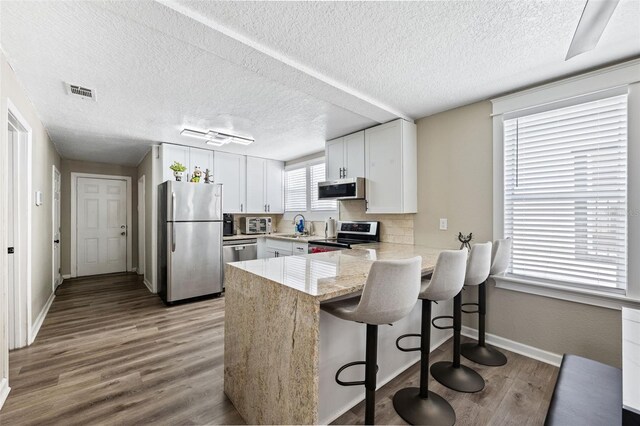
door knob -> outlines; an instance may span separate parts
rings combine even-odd
[[[119,235],[125,236],[126,234],[126,232],[121,232],[121,234]]]
[[[121,228],[121,229],[125,229],[126,227],[126,225],[122,225]]]
[[[54,243],[58,244],[61,242],[59,241],[61,240],[57,239],[53,241]]]

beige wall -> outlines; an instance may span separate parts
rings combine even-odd
[[[474,242],[492,240],[492,141],[491,102],[485,101],[466,106],[421,119],[417,122],[418,152],[418,212],[415,216],[415,243],[458,249],[457,233],[474,233]],[[572,353],[584,356],[619,367],[621,363],[621,330],[620,311],[500,289],[490,285],[488,292],[488,307],[487,332],[558,354]],[[448,231],[439,231],[439,218],[448,218]],[[464,315],[465,324],[475,327],[475,316]],[[475,291],[467,291],[465,298],[475,297]]]
[[[153,148],[147,154],[138,166],[136,182],[140,177],[145,176],[145,241],[138,244],[145,243],[145,268],[144,279],[148,287],[152,288],[153,279],[155,272],[153,266],[152,260],[155,255],[152,249],[152,237],[153,221],[152,213],[155,208],[153,204]]]
[[[132,208],[132,227],[129,231],[132,238],[132,267],[136,267],[138,254],[137,241],[138,237],[137,228],[137,187],[138,171],[136,167],[128,167],[110,164],[70,160],[64,159],[61,164],[61,263],[62,273],[66,275],[71,274],[71,172],[109,175],[126,176],[131,178],[131,185],[132,199],[130,200]]]
[[[7,128],[7,99],[11,100],[32,129],[32,167],[30,171],[24,171],[32,173],[32,194],[40,190],[43,194],[43,204],[39,206],[31,205],[32,217],[32,229],[31,248],[32,254],[31,281],[31,321],[33,322],[41,313],[52,293],[52,243],[53,239],[52,226],[52,166],[54,165],[60,169],[60,157],[51,141],[32,104],[19,84],[13,71],[8,64],[4,55],[0,54],[2,107],[1,113],[0,147],[2,158],[1,170],[6,170]],[[6,211],[3,207],[2,225],[5,224]],[[2,192],[2,203],[5,207],[6,192]],[[2,239],[6,244],[6,235],[3,231]],[[6,267],[2,271],[4,276]]]

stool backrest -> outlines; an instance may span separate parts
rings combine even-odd
[[[421,292],[420,298],[435,301],[450,300],[459,293],[464,285],[468,253],[466,249],[460,250],[449,250],[441,252],[438,257],[430,282],[426,289]]]
[[[472,246],[467,264],[465,281],[464,285],[478,285],[484,282],[489,276],[491,264],[491,260],[492,242],[487,242],[485,243],[479,243]]]
[[[504,239],[500,239],[496,240],[493,246],[492,255],[492,262],[490,270],[490,275],[499,275],[505,273],[509,265],[512,243],[511,237]]]
[[[381,261],[377,261],[372,264],[360,301],[355,313],[357,320],[369,324],[389,324],[397,321],[410,313],[417,301],[420,288],[422,258],[418,256],[410,259]]]

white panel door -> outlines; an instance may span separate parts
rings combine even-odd
[[[188,169],[188,176],[190,180],[193,175],[194,167],[199,167],[202,172],[202,175],[199,183],[204,183],[204,178],[207,168],[213,176],[214,168],[214,152],[210,150],[207,150],[195,148],[189,148],[189,165],[187,165]]]
[[[267,160],[266,173],[266,196],[267,212],[272,213],[284,213],[284,162],[273,160]]]
[[[336,180],[342,178],[342,170],[344,166],[344,138],[341,137],[330,141],[326,141],[325,150],[326,178],[328,180]]]
[[[61,176],[58,170],[54,166],[53,171],[53,196],[52,194],[53,202],[53,266],[52,273],[53,275],[52,280],[54,289],[61,283],[60,262],[60,205],[61,183]]]
[[[261,158],[251,157],[246,157],[246,181],[247,213],[266,213],[265,179],[266,171],[266,160]]]
[[[223,211],[226,213],[246,213],[246,157],[242,155],[219,152],[215,152],[214,157],[214,182],[223,184]]]
[[[17,219],[14,214],[17,201],[15,189],[14,146],[18,141],[17,134],[10,125],[8,130],[7,161],[8,168],[7,173],[7,229],[7,247],[15,249],[17,237],[16,229]],[[8,288],[8,305],[9,310],[8,319],[8,335],[9,349],[14,349],[18,347],[16,340],[16,332],[19,322],[18,315],[20,311],[20,299],[19,295],[20,285],[16,275],[18,268],[16,254],[8,254],[7,260],[8,272],[7,282]]]
[[[344,171],[343,176],[348,178],[365,177],[365,140],[364,131],[361,131],[344,137]]]
[[[365,130],[366,172],[366,189],[367,213],[394,213],[402,211],[402,129],[400,119],[396,121]]]
[[[77,199],[77,275],[82,276],[126,271],[126,256],[127,192],[126,181],[112,179],[78,178]]]

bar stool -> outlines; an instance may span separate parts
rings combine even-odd
[[[466,313],[478,313],[478,339],[477,343],[466,343],[461,345],[461,354],[466,358],[481,365],[492,366],[500,366],[507,363],[507,359],[504,354],[492,347],[486,345],[485,338],[486,302],[486,281],[478,285],[478,303],[470,303],[462,305],[475,305],[479,308],[475,311],[462,311]],[[492,259],[490,271],[490,276],[504,274],[508,268],[512,243],[511,238],[496,240],[493,246]]]
[[[393,398],[393,404],[396,411],[405,421],[411,424],[454,425],[456,420],[455,412],[451,406],[444,398],[428,389],[431,327],[431,315],[432,301],[442,301],[451,299],[460,292],[464,284],[467,254],[467,250],[452,250],[440,252],[431,280],[423,280],[419,297],[422,301],[421,334],[406,334],[397,338],[396,345],[399,350],[407,352],[420,350],[421,354],[420,367],[420,388],[408,387],[396,392]],[[421,336],[420,348],[402,348],[399,341],[406,337],[417,337]]]
[[[457,391],[471,393],[481,391],[484,387],[484,380],[475,370],[460,364],[460,352],[462,295],[460,291],[454,298],[453,319],[454,340],[453,341],[453,362],[439,362],[432,365],[430,370],[433,377],[444,386]],[[464,285],[478,285],[488,279],[490,268],[492,242],[472,245],[467,265]],[[451,318],[451,316],[434,317],[433,323],[435,328],[450,328],[435,326],[435,321],[441,318]]]
[[[410,259],[387,261],[376,261],[372,265],[361,296],[322,304],[320,308],[333,315],[342,319],[366,324],[366,354],[365,361],[358,361],[349,363],[339,368],[334,378],[338,384],[344,386],[364,385],[366,390],[365,395],[365,424],[374,424],[375,412],[375,399],[377,364],[377,347],[378,325],[396,322],[410,313],[415,305],[420,291],[421,267],[422,258],[418,256]],[[365,381],[344,382],[339,379],[340,373],[351,366],[365,364]]]

